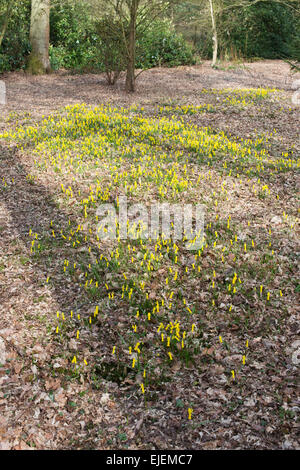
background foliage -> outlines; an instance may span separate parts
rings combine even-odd
[[[16,1],[13,7],[12,13],[8,23],[7,31],[4,37],[0,50],[0,72],[13,70],[23,68],[25,65],[25,61],[30,51],[29,35],[30,19],[30,0],[23,0],[21,1]],[[0,27],[4,19],[3,14],[6,6],[7,0],[0,0]]]
[[[224,59],[247,58],[287,58],[300,60],[300,24],[299,15],[285,5],[271,2],[257,3],[246,8],[229,8],[224,12],[217,15],[220,57]],[[50,17],[50,57],[52,68],[56,70],[62,68],[77,71],[101,71],[106,69],[109,60],[111,65],[117,61],[121,70],[123,65],[120,43],[117,33],[115,39],[109,36],[105,14],[100,19],[94,13],[92,4],[85,0],[53,0]],[[167,17],[156,20],[143,34],[137,32],[137,53],[136,64],[137,68],[147,68],[160,65],[175,66],[195,63],[196,57],[211,58],[212,51],[211,28],[210,19],[204,7],[207,3],[203,0],[198,5],[182,0],[168,12]],[[30,17],[30,0],[15,0],[12,12],[0,51],[0,72],[25,68],[27,58],[30,51],[29,35]],[[4,10],[8,0],[0,0],[0,28],[4,18]],[[229,0],[223,0],[224,5],[230,5]]]

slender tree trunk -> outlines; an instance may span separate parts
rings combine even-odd
[[[130,11],[130,18],[128,35],[127,56],[127,65],[126,82],[125,87],[127,92],[135,92],[135,70],[136,48],[136,32],[137,12],[138,8],[139,0],[131,0]]]
[[[32,49],[28,62],[27,69],[29,73],[38,74],[49,73],[51,69],[49,58],[49,36],[50,28],[49,24],[50,8],[50,0],[31,0],[31,13],[30,36],[30,41]]]
[[[216,64],[218,53],[218,38],[216,24],[214,11],[213,4],[213,0],[209,0],[211,16],[212,23],[212,27],[213,37],[212,36],[213,42],[213,55],[212,66],[213,68]]]
[[[12,11],[12,7],[14,2],[11,0],[8,2],[7,7],[4,18],[4,21],[1,28],[0,33],[0,47],[1,47],[4,36],[6,32],[7,27],[10,17]]]

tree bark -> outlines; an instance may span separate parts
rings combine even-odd
[[[130,16],[128,36],[127,53],[127,65],[126,82],[125,87],[127,92],[135,92],[135,71],[136,49],[136,29],[137,15],[139,0],[131,0],[130,11]]]
[[[50,9],[50,0],[31,0],[31,12],[30,35],[30,41],[32,50],[29,57],[27,69],[29,73],[35,74],[40,74],[49,73],[51,69],[49,57],[49,37],[50,27],[49,23]]]
[[[212,23],[212,27],[213,37],[212,36],[213,44],[213,55],[212,66],[213,68],[216,64],[218,53],[218,38],[216,24],[213,5],[213,0],[209,0],[211,16]]]

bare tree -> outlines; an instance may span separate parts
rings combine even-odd
[[[136,55],[136,46],[137,36],[143,34],[153,21],[157,17],[165,11],[175,0],[92,0],[93,4],[100,6],[99,16],[104,15],[112,15],[112,26],[118,25],[122,35],[124,47],[126,75],[126,83],[125,87],[127,92],[134,92],[137,77],[135,69]]]
[[[218,37],[216,24],[215,17],[214,9],[213,0],[209,0],[210,10],[212,25],[212,29],[213,37],[212,35],[213,45],[213,55],[212,66],[213,68],[216,64],[217,59],[218,55]]]
[[[127,2],[129,10],[129,26],[127,46],[128,57],[127,64],[126,79],[126,83],[125,87],[128,92],[135,92],[135,70],[136,48],[136,34],[137,20],[137,16],[140,0],[131,0],[131,2]]]
[[[49,57],[49,37],[50,27],[49,23],[50,9],[50,0],[31,0],[31,11],[30,34],[30,41],[32,50],[29,57],[27,69],[29,73],[38,74],[49,73],[51,69]]]

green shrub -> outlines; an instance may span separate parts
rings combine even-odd
[[[14,4],[11,16],[9,20],[6,32],[0,50],[0,72],[15,70],[25,67],[27,57],[30,51],[29,35],[30,19],[30,0],[20,0]]]
[[[136,62],[137,68],[149,68],[157,66],[173,66],[194,64],[195,60],[192,47],[186,42],[181,34],[176,33],[175,29],[170,21],[165,20],[154,22],[151,28],[146,31],[142,36],[138,31],[137,49],[137,60]]]
[[[9,61],[9,57],[7,55],[0,53],[0,73],[3,73],[5,71],[9,71],[11,69],[11,65]]]
[[[259,57],[269,59],[276,59],[284,57],[291,57],[293,53],[291,46],[297,33],[297,28],[295,22],[295,16],[290,8],[285,5],[275,3],[271,1],[255,5],[242,9],[235,9],[225,15],[220,15],[217,22],[221,25],[219,35],[220,51],[225,55],[232,56],[231,51],[235,51],[238,56],[246,57]]]
[[[84,71],[87,69],[98,68],[98,38],[96,32],[95,23],[92,14],[91,8],[88,3],[82,0],[78,0],[75,2],[67,2],[64,0],[57,0],[50,12],[50,61],[54,70],[60,68],[71,69],[79,71]]]

